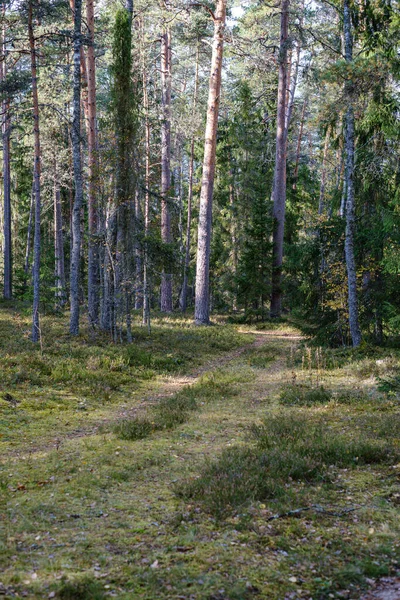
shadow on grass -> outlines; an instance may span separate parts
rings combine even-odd
[[[288,411],[268,418],[262,425],[252,427],[252,434],[256,445],[245,447],[233,447],[225,449],[219,458],[206,462],[197,478],[184,481],[175,486],[175,494],[186,501],[197,501],[205,511],[220,519],[234,513],[242,507],[252,502],[278,499],[289,495],[287,485],[294,481],[307,483],[320,482],[329,482],[332,477],[332,467],[343,468],[354,468],[358,466],[374,464],[394,464],[400,459],[400,452],[395,443],[393,427],[399,436],[400,430],[400,420],[395,423],[390,415],[385,420],[379,415],[376,420],[378,427],[365,434],[358,432],[357,440],[343,434],[337,434],[328,428],[322,419],[312,421],[308,416],[296,411]],[[386,435],[389,427],[392,437]]]

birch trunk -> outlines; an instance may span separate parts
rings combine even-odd
[[[33,275],[33,294],[32,329],[32,341],[37,342],[40,340],[40,330],[39,313],[40,293],[41,229],[41,157],[40,134],[39,109],[37,81],[37,71],[36,50],[33,23],[33,7],[31,1],[28,8],[28,32],[30,52],[30,59],[32,90],[33,114],[34,154],[34,180],[35,202],[34,252]]]
[[[4,244],[3,250],[4,254],[4,280],[3,295],[5,299],[12,299],[12,264],[11,215],[11,197],[10,164],[10,137],[11,121],[9,115],[9,102],[7,99],[2,102],[2,130],[3,152],[3,222]],[[3,23],[2,34],[2,58],[0,66],[0,80],[3,82],[6,78],[7,73],[6,60],[7,53],[6,46],[6,35],[5,26]],[[5,4],[3,3],[2,11],[4,17],[5,9]]]
[[[348,282],[348,298],[349,320],[350,333],[353,347],[357,347],[361,342],[361,332],[359,324],[358,309],[357,286],[357,277],[354,250],[355,212],[354,171],[355,160],[354,119],[353,99],[354,91],[353,83],[348,79],[345,84],[345,93],[348,104],[345,121],[346,126],[345,137],[345,150],[346,154],[345,165],[346,195],[346,215],[345,248],[346,263]],[[345,50],[345,58],[347,63],[352,63],[353,59],[353,44],[351,18],[349,0],[344,0],[344,11],[343,15]]]
[[[288,66],[287,61],[287,56],[289,9],[289,0],[282,0],[281,9],[281,24],[280,37],[277,117],[276,151],[273,190],[272,196],[273,202],[273,214],[274,222],[272,260],[272,288],[270,313],[272,317],[280,317],[282,308],[282,273],[283,251],[285,216],[286,194],[286,98]]]
[[[170,110],[171,102],[171,42],[169,30],[165,30],[161,37],[161,73],[162,95],[162,112],[161,135],[161,235],[163,243],[167,244],[171,244],[171,220],[169,206],[169,198],[171,183],[170,156],[171,148],[171,139],[170,126],[171,114]],[[163,269],[161,277],[161,312],[172,312],[172,274],[168,273]]]
[[[214,22],[214,32],[212,50],[211,70],[209,88],[203,167],[200,200],[196,273],[195,318],[196,324],[209,324],[210,305],[209,272],[212,220],[212,208],[215,167],[217,129],[220,99],[224,33],[226,16],[226,0],[217,0]]]
[[[81,241],[81,212],[83,200],[82,170],[81,157],[81,34],[82,0],[75,0],[74,21],[74,38],[73,47],[74,51],[73,55],[74,65],[73,88],[73,110],[72,139],[73,165],[75,189],[75,193],[72,217],[72,240],[70,274],[70,306],[71,310],[70,321],[70,333],[73,335],[79,335],[79,314],[80,310],[79,299],[79,285]]]
[[[4,213],[3,218],[4,246],[4,285],[3,294],[5,299],[12,299],[12,245],[11,230],[12,226],[11,219],[11,203],[10,158],[10,130],[11,124],[9,116],[9,102],[5,100],[2,104],[3,119],[2,126],[3,152],[3,209]]]

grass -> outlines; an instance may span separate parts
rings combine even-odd
[[[225,450],[217,460],[208,461],[197,478],[180,484],[176,490],[178,496],[188,501],[193,500],[200,502],[203,509],[219,519],[240,509],[251,502],[271,500],[287,496],[287,486],[291,481],[310,483],[317,481],[332,482],[333,468],[351,468],[363,465],[396,464],[400,459],[400,449],[396,447],[395,440],[400,440],[400,419],[390,416],[385,419],[375,418],[366,433],[356,440],[327,428],[323,420],[310,421],[309,417],[300,412],[286,411],[265,419],[263,425],[252,427],[252,434],[256,441],[256,446],[234,447]],[[387,435],[389,427],[392,435]]]
[[[143,439],[156,431],[173,429],[189,420],[190,414],[201,406],[218,398],[225,399],[238,393],[236,384],[246,382],[246,373],[242,371],[239,375],[234,373],[228,374],[222,371],[216,371],[209,375],[203,376],[198,383],[186,387],[172,396],[161,398],[153,408],[148,411],[148,415],[121,420],[114,425],[113,432],[122,439],[129,440]]]
[[[289,406],[310,406],[328,403],[332,397],[332,392],[326,389],[322,386],[313,387],[309,385],[299,384],[289,385],[283,387],[280,396],[280,403]]]
[[[90,428],[102,418],[106,418],[111,406],[125,401],[130,403],[133,395],[144,394],[163,378],[186,373],[195,367],[249,342],[249,337],[242,334],[233,326],[216,326],[208,328],[198,328],[187,318],[153,319],[153,332],[151,336],[139,324],[133,328],[134,344],[113,345],[107,336],[99,334],[94,339],[83,325],[81,336],[74,338],[69,337],[67,320],[59,317],[49,316],[42,319],[42,350],[30,341],[30,316],[22,305],[18,309],[0,309],[0,367],[3,375],[0,384],[0,425],[1,429],[0,448],[19,447],[23,438],[26,445],[34,445],[37,438],[52,444],[56,433],[63,435],[69,431],[74,432],[78,428]],[[15,404],[3,400],[6,394],[11,394]]]
[[[2,427],[2,460],[0,470],[0,593],[7,597],[97,599],[146,600],[180,598],[184,600],[310,598],[322,600],[333,598],[359,599],[370,580],[399,571],[399,421],[397,397],[377,391],[377,382],[369,375],[362,379],[357,371],[365,356],[331,369],[318,365],[319,384],[332,394],[329,402],[290,406],[281,403],[280,393],[295,374],[297,386],[316,387],[316,370],[300,363],[287,365],[284,357],[294,354],[293,341],[279,334],[291,332],[281,323],[277,338],[261,330],[265,345],[249,349],[218,366],[217,359],[254,338],[222,323],[203,331],[177,316],[155,322],[154,339],[137,327],[133,346],[110,346],[104,337],[92,341],[86,331],[75,341],[65,334],[65,319],[44,319],[44,355],[22,337],[30,322],[22,311],[1,309],[0,316],[3,350],[0,360],[5,374],[3,392],[12,395],[19,403],[0,400]],[[10,384],[10,369],[42,369],[41,362],[62,374],[63,355],[70,369],[81,367],[75,379],[62,381],[44,372],[39,386],[27,380]],[[211,368],[189,387],[183,373],[209,361]],[[101,379],[114,376],[115,389],[103,390]],[[159,364],[164,346],[174,370]],[[269,520],[299,507],[310,510]],[[83,367],[94,373],[88,387]],[[29,365],[19,359],[24,351]],[[181,365],[174,361],[188,354]]]

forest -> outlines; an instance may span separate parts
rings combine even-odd
[[[237,599],[400,600],[400,161],[400,6],[397,0],[125,0],[2,0],[0,15],[1,180],[0,191],[0,595],[8,598],[233,600]]]

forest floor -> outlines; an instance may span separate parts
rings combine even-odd
[[[44,317],[42,324],[42,348],[36,348],[29,340],[29,312],[23,308],[0,307],[0,596],[76,600],[98,600],[106,598],[208,600],[327,598],[396,600],[400,573],[400,451],[399,378],[400,354],[397,350],[367,347],[357,351],[313,348],[288,324],[251,327],[227,325],[222,318],[213,328],[195,328],[186,317],[155,319],[151,337],[142,327],[135,327],[132,346],[110,344],[106,337],[93,338],[85,330],[76,340],[68,337],[65,317]]]

